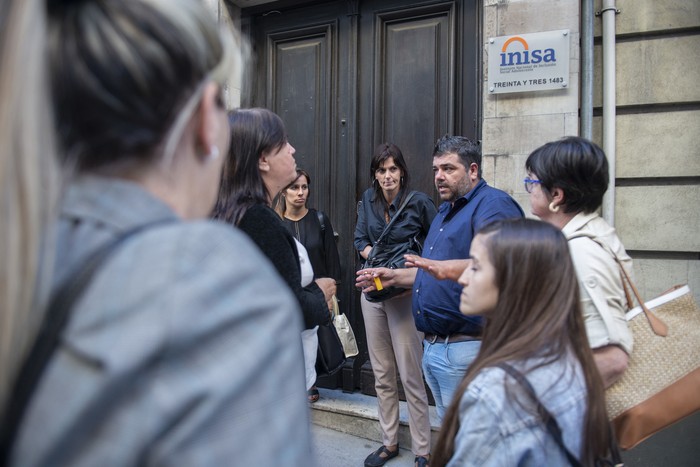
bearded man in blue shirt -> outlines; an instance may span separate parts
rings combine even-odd
[[[523,210],[510,195],[487,184],[481,177],[482,156],[479,143],[465,137],[446,135],[437,141],[433,154],[433,168],[435,185],[443,201],[427,235],[421,257],[407,255],[406,269],[375,268],[358,271],[357,286],[366,292],[374,289],[373,277],[379,277],[384,287],[393,285],[413,289],[413,314],[417,329],[424,334],[423,373],[435,400],[438,417],[441,421],[466,370],[478,353],[482,328],[482,317],[462,315],[459,311],[460,297],[462,288],[456,281],[469,263],[469,251],[472,239],[481,227],[496,220],[524,216]]]

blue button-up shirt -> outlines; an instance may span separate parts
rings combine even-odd
[[[460,259],[468,259],[472,238],[481,227],[495,220],[509,218],[524,217],[523,211],[514,199],[506,193],[490,186],[482,179],[473,189],[452,204],[448,202],[443,203],[431,225],[422,254],[424,258],[437,260]],[[477,316],[465,316],[460,313],[459,304],[462,287],[456,282],[448,280],[438,280],[430,274],[418,269],[413,292],[413,313],[417,329],[422,332],[444,336],[458,333],[463,334],[476,334],[480,332],[482,319]]]

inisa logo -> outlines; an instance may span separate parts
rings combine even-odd
[[[521,37],[517,36],[513,36],[506,41],[502,48],[500,67],[508,66],[534,64],[542,62],[547,63],[556,62],[555,50],[551,48],[545,49],[535,49],[530,52],[528,43]],[[524,51],[519,51],[507,52],[508,47],[514,42],[518,42],[523,45]]]

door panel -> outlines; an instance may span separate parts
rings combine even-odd
[[[366,11],[361,24],[365,27],[362,37],[364,51],[374,51],[362,58],[362,67],[370,72],[363,74],[363,81],[374,80],[374,93],[361,96],[367,107],[372,106],[372,125],[361,128],[362,134],[372,131],[364,140],[372,143],[361,147],[364,151],[362,159],[365,167],[369,167],[373,148],[381,142],[389,141],[398,145],[404,153],[414,187],[434,197],[434,191],[431,167],[433,145],[439,136],[453,132],[454,125],[453,110],[455,98],[453,85],[455,40],[454,15],[454,3],[443,4],[412,8],[400,7],[396,10]],[[371,27],[374,31],[373,35],[366,33]]]
[[[267,106],[277,113],[284,121],[291,143],[296,150],[297,165],[310,173],[314,189],[310,193],[310,205],[328,212],[331,191],[329,185],[331,165],[329,158],[332,153],[329,124],[333,102],[332,89],[333,65],[331,60],[330,45],[333,41],[333,25],[327,24],[310,28],[268,35],[268,44],[269,58],[266,65],[271,77],[266,94],[270,98]]]

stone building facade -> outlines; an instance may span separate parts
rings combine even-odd
[[[406,0],[405,5],[446,5],[461,7],[469,3],[470,11],[476,11],[479,88],[475,129],[483,144],[483,177],[491,184],[512,194],[528,214],[531,208],[522,181],[525,176],[524,162],[530,152],[544,143],[568,135],[589,136],[605,149],[614,168],[614,175],[602,214],[613,224],[633,259],[637,286],[647,300],[676,284],[688,284],[700,302],[700,85],[700,0],[453,0]],[[550,91],[493,94],[488,88],[489,38],[568,29],[570,37],[568,86]],[[625,454],[628,465],[694,465],[693,444],[700,426],[700,417],[696,416],[654,436],[652,440]],[[269,3],[271,11],[330,3],[311,0],[206,0],[222,23],[233,24],[246,16],[245,10]],[[613,25],[614,76],[615,80],[613,105],[603,95],[604,56],[601,10],[614,14]],[[341,382],[329,382],[330,386],[371,393],[372,376],[369,364],[360,357],[343,369]],[[341,226],[341,238],[350,236],[355,217],[344,204],[329,196],[338,206],[327,205],[334,227]],[[343,300],[362,348],[362,320],[352,287],[348,286]],[[362,190],[359,174],[363,169],[357,144],[350,144],[350,181],[358,179],[357,186],[348,188],[351,197]],[[239,83],[232,83],[227,94],[230,107],[239,106],[247,98]],[[356,6],[373,0],[347,0],[351,12],[362,11]],[[592,37],[589,55],[581,43],[588,36]],[[350,258],[345,265],[350,270],[345,281],[351,281],[353,266]],[[604,133],[603,118],[613,113]],[[593,59],[587,68],[587,56]]]
[[[614,202],[603,214],[613,222],[623,242],[635,260],[636,281],[643,295],[649,299],[673,284],[688,283],[700,300],[700,87],[696,84],[700,76],[700,2],[693,0],[617,0],[615,20],[616,87],[615,124],[615,173]],[[529,152],[545,142],[567,135],[581,135],[581,58],[582,0],[483,0],[481,7],[482,68],[481,135],[484,153],[484,178],[494,185],[511,193],[528,213],[530,204],[521,182],[525,175],[524,162]],[[488,90],[488,38],[561,29],[571,30],[569,86],[563,90],[493,95]],[[593,0],[594,16],[592,139],[603,146],[602,51],[601,0]],[[240,18],[241,8],[268,2],[258,0],[206,0],[223,23],[230,23]],[[229,88],[229,105],[240,104],[240,85]]]

